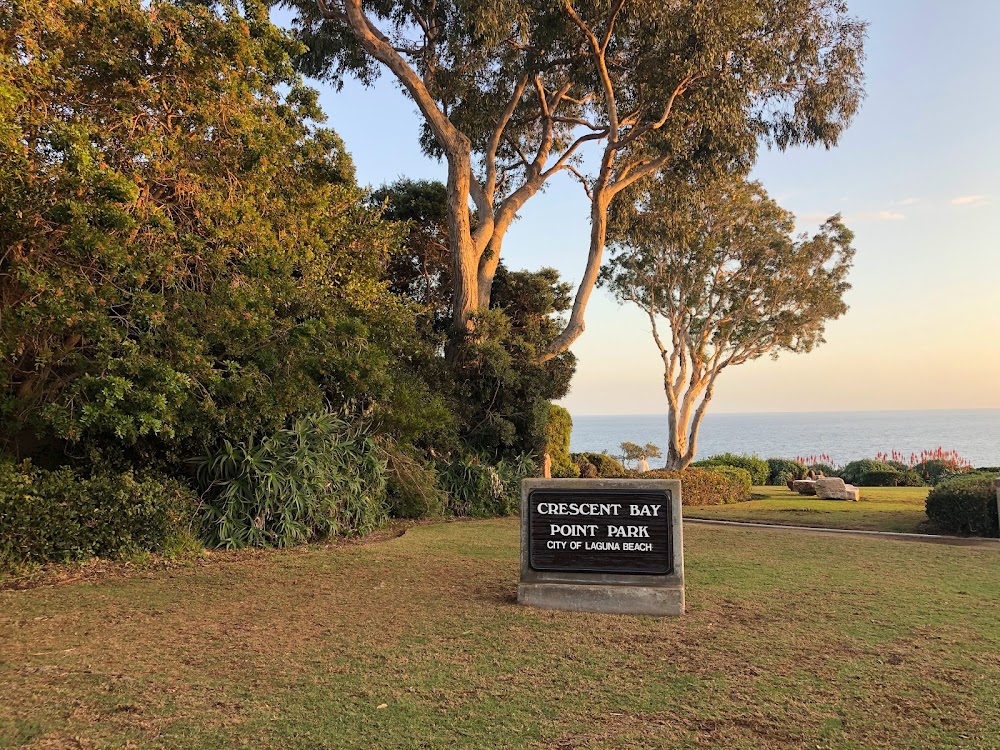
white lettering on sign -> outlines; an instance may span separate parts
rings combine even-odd
[[[650,552],[654,549],[652,543],[640,542],[623,542],[622,547],[623,551]]]
[[[586,550],[611,551],[620,551],[620,544],[617,542],[612,542],[596,541],[594,542],[587,542],[584,548]]]
[[[616,526],[612,525],[608,527],[608,537],[631,537],[629,538],[640,537],[649,538],[649,529],[645,526]]]
[[[659,505],[630,505],[630,515],[635,516],[651,516],[658,517],[658,511],[661,506]]]
[[[586,503],[539,503],[536,512],[541,515],[619,515],[622,504]]]
[[[594,536],[598,525],[558,524],[550,524],[550,535],[555,536]]]

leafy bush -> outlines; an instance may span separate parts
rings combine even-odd
[[[692,466],[703,468],[711,468],[715,466],[731,466],[747,470],[750,474],[754,485],[763,485],[767,483],[770,475],[770,467],[768,462],[753,456],[726,453],[709,457],[709,458],[692,464]]]
[[[318,125],[324,118],[315,92],[306,88],[291,62],[304,48],[253,4],[58,1],[1,6],[4,74],[0,89],[0,294],[3,304],[0,349],[0,444],[8,451],[60,456],[66,449],[96,466],[156,466],[183,475],[185,461],[227,438],[235,443],[271,434],[295,417],[335,405],[357,404],[398,439],[420,438],[450,426],[434,369],[438,343],[419,339],[417,311],[392,294],[382,278],[402,230],[365,206],[349,155],[335,133]],[[57,55],[13,54],[9,50],[58,49]]]
[[[590,464],[594,466],[596,471],[596,476],[602,478],[619,478],[627,476],[628,472],[622,464],[613,457],[605,453],[584,452],[572,454],[573,459],[581,469],[581,477],[583,474],[583,468],[586,464]]]
[[[389,513],[392,517],[413,519],[438,516],[442,514],[447,505],[448,496],[440,486],[438,473],[434,467],[426,464],[394,443],[389,443],[386,447],[387,471],[387,498]]]
[[[954,462],[944,459],[932,459],[916,464],[912,469],[919,474],[931,484],[936,485],[944,476],[959,476],[966,473],[964,469],[955,465]]]
[[[905,487],[913,487],[926,486],[926,483],[923,478],[918,473],[907,470],[899,473],[897,480],[896,486]]]
[[[545,450],[551,458],[551,469],[553,477],[578,477],[580,472],[579,466],[572,459],[569,452],[570,440],[572,428],[572,419],[570,413],[565,408],[549,403],[549,418],[545,428],[546,440],[546,446]]]
[[[643,473],[639,478],[658,479],[680,479],[682,483],[682,504],[686,506],[700,506],[726,504],[750,500],[750,492],[740,480],[713,470],[698,468],[689,468],[681,471],[661,469]]]
[[[893,472],[896,470],[886,462],[870,459],[863,459],[848,463],[843,469],[840,475],[846,483],[858,486],[864,486],[862,480],[866,474],[877,472]]]
[[[448,462],[441,471],[441,483],[449,496],[449,509],[454,515],[480,517],[515,514],[520,510],[520,480],[535,473],[535,463],[531,456],[523,455],[511,460],[502,460],[494,464],[489,464],[477,456],[462,457]]]
[[[50,471],[36,468],[26,462],[20,465],[0,464],[0,567],[34,563],[73,561],[95,556],[113,558],[145,551],[169,553],[192,543],[190,528],[197,498],[191,489],[176,480],[136,476],[130,471],[120,474],[106,473],[88,477],[66,467]]]
[[[767,484],[773,486],[784,486],[788,480],[803,479],[809,469],[801,462],[789,459],[777,458],[769,458],[767,462],[769,469],[769,474]]]
[[[996,537],[1000,535],[998,527],[997,500],[994,475],[985,473],[981,474],[975,473],[939,482],[930,492],[926,500],[926,513],[931,522],[944,531],[954,533]]]
[[[258,442],[251,441],[234,445],[226,441],[221,449],[199,461],[198,478],[204,491],[203,528],[208,543],[229,548],[252,547],[284,547],[329,536],[363,534],[375,529],[387,518],[387,468],[385,455],[367,431],[328,411],[300,417],[289,429],[280,430]]]
[[[740,483],[749,498],[753,485],[752,478],[749,472],[745,469],[733,466],[721,465],[712,468],[710,471],[729,477]]]
[[[901,472],[893,470],[891,471],[873,471],[865,473],[861,478],[860,482],[860,486],[869,487],[896,487],[902,476]]]

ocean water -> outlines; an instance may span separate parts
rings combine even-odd
[[[1000,466],[1000,409],[897,411],[732,414],[706,414],[699,434],[698,459],[725,452],[753,454],[762,458],[808,456],[826,453],[837,463],[872,457],[879,452],[899,451],[906,455],[939,448],[956,451],[976,466]],[[570,450],[617,453],[621,442],[653,443],[666,452],[666,414],[622,416],[574,416]],[[649,462],[654,468],[663,464],[659,459]]]

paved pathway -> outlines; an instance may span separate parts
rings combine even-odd
[[[965,537],[893,532],[854,530],[773,524],[720,520],[684,518],[684,523],[767,529],[794,532],[807,532],[823,534],[836,534],[873,537],[902,541],[993,549],[1000,552],[1000,539],[992,539],[976,537]]]

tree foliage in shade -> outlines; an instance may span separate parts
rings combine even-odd
[[[719,375],[727,368],[749,362],[767,354],[775,358],[782,352],[808,352],[822,343],[826,322],[837,318],[848,310],[842,296],[850,287],[846,279],[853,259],[852,234],[837,215],[828,219],[813,236],[794,236],[794,216],[771,200],[759,183],[726,177],[706,183],[654,182],[632,207],[619,213],[616,241],[617,254],[602,271],[602,281],[620,302],[634,304],[648,315],[654,339],[664,366],[664,388],[668,402],[668,469],[688,467],[696,453],[698,432]]]
[[[0,307],[0,376],[3,384],[0,413],[9,450],[30,447],[30,434],[72,455],[179,464],[224,436],[236,442],[281,428],[290,416],[320,411],[328,404],[362,411],[404,441],[437,429],[450,418],[427,384],[436,352],[414,334],[414,315],[381,280],[391,250],[400,239],[396,228],[365,207],[340,138],[322,126],[315,92],[304,87],[291,62],[304,47],[268,21],[268,6],[255,2],[210,4],[97,0],[90,2],[20,0],[0,6]]]
[[[496,458],[512,458],[525,453],[537,455],[545,449],[549,402],[566,395],[575,367],[575,358],[569,351],[543,361],[541,355],[561,330],[561,315],[570,307],[571,289],[552,268],[534,272],[509,270],[499,262],[490,307],[477,313],[475,330],[455,333],[447,325],[451,310],[450,263],[447,251],[449,228],[443,217],[447,214],[446,188],[442,183],[401,179],[374,192],[371,203],[384,207],[384,216],[404,223],[405,237],[400,250],[392,256],[388,268],[389,287],[418,305],[432,324],[421,329],[429,345],[440,352],[447,338],[452,342],[453,355],[441,364],[435,383],[438,392],[450,399],[457,424],[456,436],[464,448]]]
[[[842,0],[702,0],[680,3],[657,0],[471,2],[464,0],[284,0],[297,11],[297,32],[310,50],[299,61],[307,73],[336,81],[353,74],[371,86],[386,69],[415,102],[423,118],[422,149],[447,161],[447,209],[452,270],[452,323],[465,330],[476,312],[489,306],[505,234],[518,212],[554,176],[563,172],[581,181],[590,203],[591,235],[581,282],[564,326],[540,357],[551,357],[568,348],[583,331],[586,306],[599,272],[607,236],[607,212],[618,194],[662,171],[683,175],[693,169],[732,170],[750,165],[761,142],[781,148],[802,144],[834,145],[857,109],[861,96],[864,24],[850,16]]]
[[[410,299],[425,310],[434,330],[445,334],[450,315],[451,297],[451,273],[448,240],[446,187],[440,182],[421,180],[400,179],[373,192],[369,200],[373,208],[380,210],[383,219],[404,223],[405,234],[400,250],[391,255],[387,270],[390,289],[396,294]]]

